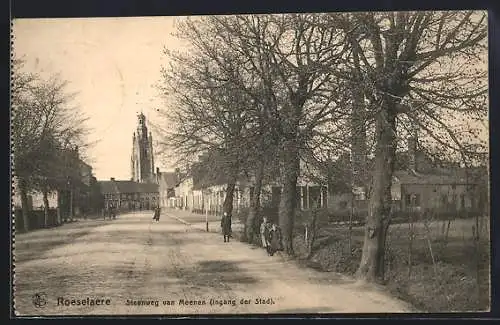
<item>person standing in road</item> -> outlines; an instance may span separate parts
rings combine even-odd
[[[158,206],[156,207],[155,207],[154,211],[153,220],[157,221],[158,222],[159,222],[161,211],[160,207]]]
[[[231,216],[226,212],[225,211],[221,220],[221,226],[224,239],[224,242],[229,242],[229,239],[231,235]]]

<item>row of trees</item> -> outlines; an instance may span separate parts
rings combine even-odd
[[[486,152],[486,136],[481,140],[480,131],[487,116],[487,36],[486,13],[469,11],[448,12],[400,12],[213,16],[186,18],[179,22],[176,35],[189,45],[186,51],[164,51],[171,64],[162,69],[163,78],[158,86],[169,103],[161,112],[165,119],[163,145],[166,150],[185,161],[194,161],[203,152],[216,151],[221,157],[215,164],[229,175],[224,209],[231,213],[233,190],[237,179],[243,174],[252,176],[255,183],[246,230],[247,240],[252,241],[252,225],[260,207],[259,194],[266,177],[281,181],[282,186],[279,218],[286,253],[293,255],[293,233],[296,204],[296,188],[301,158],[310,157],[327,165],[333,157],[345,159],[347,153],[354,172],[353,186],[366,186],[369,206],[362,257],[357,276],[369,281],[383,280],[385,241],[391,215],[391,183],[397,149],[408,135],[418,131],[420,135],[419,146],[433,153],[471,163]],[[372,156],[371,173],[367,171],[367,156]]]
[[[45,223],[47,223],[49,212],[49,206],[48,193],[55,190],[66,189],[81,183],[79,154],[84,150],[88,144],[85,139],[88,130],[85,123],[86,118],[77,107],[72,105],[75,94],[68,92],[67,82],[63,81],[56,75],[46,79],[37,74],[26,72],[24,61],[14,58],[12,68],[11,93],[11,150],[13,158],[13,174],[15,178],[21,199],[24,230],[29,231],[29,206],[28,195],[30,191],[36,190],[42,193],[45,213]]]

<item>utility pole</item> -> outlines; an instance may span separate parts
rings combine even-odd
[[[208,209],[209,208],[205,209],[205,215],[206,227],[206,231],[209,232],[208,216]]]

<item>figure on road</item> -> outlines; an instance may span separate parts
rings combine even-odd
[[[107,215],[109,219],[109,220],[114,219],[116,219],[116,214],[115,209],[113,205],[114,204],[110,204],[105,211],[104,218],[105,220]]]
[[[157,221],[158,223],[160,218],[161,209],[158,205],[157,207],[155,207],[154,211],[153,220]]]
[[[116,208],[113,206],[111,206],[111,214],[110,219],[112,216],[112,219],[116,219]]]
[[[229,242],[229,239],[231,235],[231,216],[226,212],[224,212],[224,214],[221,220],[221,226],[224,239],[224,242]]]
[[[269,232],[269,249],[268,251],[270,256],[273,256],[276,251],[281,251],[283,250],[282,239],[281,228],[280,230],[279,226],[273,223]]]
[[[270,225],[268,221],[267,217],[263,217],[262,223],[261,223],[260,227],[260,231],[262,246],[263,247],[267,250],[268,254],[270,253],[269,247],[270,249],[269,236],[269,229]]]

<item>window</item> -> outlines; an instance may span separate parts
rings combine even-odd
[[[411,194],[407,194],[405,197],[405,203],[407,206],[416,207],[420,207],[421,202],[421,198],[420,194],[413,193]]]

